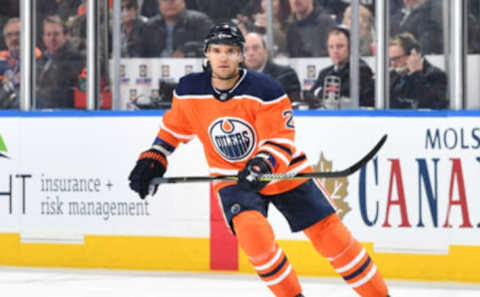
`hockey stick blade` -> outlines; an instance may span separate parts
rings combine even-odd
[[[385,134],[372,149],[361,159],[351,166],[343,170],[338,171],[322,172],[301,173],[297,174],[296,173],[276,174],[266,174],[259,177],[260,180],[267,181],[275,180],[296,179],[321,178],[336,178],[349,176],[367,164],[374,157],[384,144],[387,138],[387,134]],[[168,177],[160,177],[152,179],[150,186],[168,183],[192,183],[199,182],[222,181],[235,181],[239,178],[235,175],[224,175],[220,176],[190,176]]]

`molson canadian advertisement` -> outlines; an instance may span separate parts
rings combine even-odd
[[[71,112],[0,113],[0,257],[0,265],[208,271],[225,270],[252,273],[252,269],[227,227],[209,183],[191,183],[162,185],[155,196],[142,200],[128,188],[128,176],[140,152],[149,148],[160,125],[163,111],[127,112]],[[340,111],[304,111],[295,113],[298,145],[304,150],[317,171],[336,171],[345,169],[359,160],[387,133],[388,139],[376,156],[361,169],[349,176],[321,180],[335,201],[341,218],[372,255],[383,275],[388,278],[480,282],[480,182],[480,124],[476,113]],[[318,255],[302,233],[291,234],[285,219],[271,206],[269,217],[279,242],[300,275],[335,276],[327,261]],[[186,176],[209,175],[200,142],[195,139],[185,145],[181,145],[169,159],[169,166],[166,176]]]

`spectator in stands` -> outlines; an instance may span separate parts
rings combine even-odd
[[[447,76],[442,70],[432,65],[422,54],[421,47],[412,34],[408,33],[403,33],[394,37],[389,43],[390,73],[390,108],[417,109],[427,108],[430,109],[443,109],[448,108],[447,89]]]
[[[122,0],[121,15],[121,57],[141,57],[143,49],[142,46],[142,38],[145,27],[148,20],[147,18],[138,14],[138,5],[137,0]]]
[[[287,47],[290,57],[314,57],[327,56],[328,52],[326,46],[327,33],[329,29],[335,25],[334,21],[320,6],[316,7],[314,5],[314,0],[289,0],[291,10],[293,14],[291,19],[287,26]]]
[[[480,53],[480,20],[476,19],[474,15],[469,13],[468,17],[467,36],[467,53],[470,54],[476,54]]]
[[[328,13],[336,16],[337,20],[341,20],[343,16],[346,7],[350,5],[352,1],[350,0],[317,0],[317,3],[327,9]],[[402,8],[403,4],[403,0],[380,0],[383,1],[388,1],[389,3],[390,12],[393,13],[398,11]],[[360,0],[359,3],[368,9],[374,14],[375,8],[375,4],[376,0]]]
[[[247,34],[245,37],[246,41],[245,48],[245,63],[248,69],[266,74],[277,80],[282,86],[292,102],[299,102],[301,99],[300,95],[301,89],[300,83],[296,72],[292,67],[280,65],[276,63],[269,58],[269,54],[264,40],[260,34],[252,32]]]
[[[0,28],[4,28],[5,25],[9,19],[15,17],[19,17],[20,2],[17,0],[3,0],[0,6]],[[0,38],[0,50],[8,49],[5,43],[4,38]]]
[[[272,53],[275,57],[279,55],[287,56],[286,35],[286,28],[287,20],[290,14],[290,6],[288,0],[272,0],[273,12],[273,22],[274,52]],[[254,20],[254,31],[263,35],[265,35],[267,30],[267,0],[261,0],[261,11],[253,16]]]
[[[158,0],[143,0],[140,11],[141,15],[146,16],[144,17],[150,18],[158,14],[159,7],[158,4]]]
[[[237,27],[241,31],[243,36],[246,36],[249,32],[253,32],[253,24],[248,20],[240,20],[237,18],[234,18],[225,23],[229,23]]]
[[[209,1],[201,0],[195,0],[197,9],[210,17],[214,23],[218,23],[227,22],[232,18],[236,18],[238,14],[242,12],[244,8],[248,5],[249,0],[234,0],[236,1],[228,0],[207,0]],[[187,5],[187,9],[192,9]]]
[[[404,0],[389,0],[390,15],[394,15],[396,13],[401,11],[404,6]],[[375,0],[373,0],[373,5],[370,5],[369,7],[371,11],[375,11]],[[434,0],[436,1],[438,0]]]
[[[21,26],[20,19],[16,17],[9,19],[3,28],[3,34],[7,48],[8,49],[0,52],[0,109],[19,109],[19,92],[21,76],[20,71],[20,38]],[[41,56],[40,50],[36,49],[35,53],[37,58]]]
[[[20,1],[16,0],[2,0],[2,5],[0,5],[0,15],[5,16],[9,18],[15,17],[19,17],[20,5]]]
[[[87,49],[87,17],[86,12],[87,0],[82,0],[82,4],[78,7],[76,15],[71,16],[66,22],[66,24],[69,40],[73,47],[77,50],[85,54]],[[105,1],[99,1],[100,5],[100,9],[99,14],[100,14],[99,49],[102,61],[105,61],[108,57],[111,50],[110,43],[111,45],[111,33],[109,29],[108,16],[105,16],[104,9]]]
[[[343,97],[350,97],[350,59],[349,50],[350,35],[348,27],[339,25],[329,30],[327,43],[329,56],[333,64],[330,66],[321,70],[317,79],[310,91],[314,97],[308,100],[312,108],[338,108],[340,103],[339,99]],[[361,59],[359,72],[360,76],[359,101],[360,106],[367,107],[374,107],[374,84],[373,73],[370,67]]]
[[[374,51],[375,43],[375,32],[374,23],[375,21],[371,12],[369,9],[362,5],[360,5],[359,10],[360,17],[359,18],[360,43],[360,47],[359,51],[361,56],[372,56]],[[347,6],[343,15],[342,24],[343,24],[351,29],[351,6]]]
[[[80,73],[82,68],[85,67],[85,60],[84,56],[74,49],[67,39],[66,32],[66,28],[63,22],[58,15],[46,17],[43,22],[43,33],[42,37],[43,43],[46,49],[37,64],[36,81],[36,108],[74,108],[73,89],[77,81],[77,77]]]
[[[203,57],[203,40],[213,23],[206,14],[196,11],[186,9],[185,4],[185,0],[159,0],[159,14],[149,20],[145,29],[143,36],[143,57]]]
[[[404,0],[404,8],[392,15],[390,27],[391,36],[395,36],[405,32],[412,33],[420,45],[424,54],[443,54],[443,27],[442,20],[443,1],[433,0]]]
[[[480,53],[480,15],[478,9],[480,9],[480,1],[476,0],[471,0],[466,3],[467,19],[467,53],[470,54],[476,53],[476,54]]]
[[[341,21],[344,12],[346,8],[350,3],[350,0],[316,0],[317,5],[320,5],[325,11],[328,14],[333,18],[334,18],[337,23]],[[364,0],[361,0],[360,3],[365,2]],[[370,0],[365,0],[368,1]]]
[[[61,20],[67,21],[69,17],[76,15],[78,7],[81,6],[83,1],[81,0],[56,0],[58,7],[57,11],[59,16],[63,19]]]
[[[150,18],[158,14],[159,8],[159,1],[157,0],[139,0],[140,4],[141,2],[141,7],[140,11],[141,15],[146,16],[144,17]],[[197,4],[197,0],[185,0],[186,8],[192,10],[198,10]],[[203,0],[198,0],[201,1],[205,1]]]
[[[242,7],[242,8],[236,16],[236,20],[237,19],[241,21],[246,21],[247,19],[253,23],[253,20],[254,22],[253,16],[258,13],[262,10],[261,5],[261,1],[255,0],[247,0],[246,6]],[[201,1],[203,0],[199,0],[197,1]]]
[[[109,59],[112,48],[112,31],[110,27],[108,15],[111,10],[105,11],[105,4],[110,9],[113,0],[101,0],[99,3],[99,9],[100,21],[98,33],[98,42],[96,45],[99,52],[100,60],[100,74],[108,89],[110,83],[109,78]],[[66,21],[67,37],[71,46],[74,50],[79,52],[86,57],[87,47],[87,16],[86,12],[87,8],[87,0],[81,0],[81,5],[77,7],[76,15],[72,16]]]

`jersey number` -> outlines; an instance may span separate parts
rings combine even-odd
[[[289,128],[294,129],[295,127],[293,121],[293,111],[291,110],[287,110],[283,112],[283,117],[286,117],[286,127]]]

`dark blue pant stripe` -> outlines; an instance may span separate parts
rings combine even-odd
[[[371,261],[371,259],[372,258],[368,257],[363,265],[360,267],[355,271],[349,275],[342,277],[345,278],[343,279],[347,281],[354,278],[359,275],[367,268]]]
[[[280,271],[287,261],[287,257],[285,255],[282,261],[275,269],[270,272],[263,274],[259,274],[259,276],[263,278],[272,276]]]

